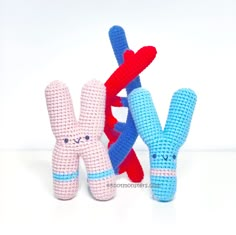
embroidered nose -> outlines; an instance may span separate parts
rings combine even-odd
[[[81,139],[81,137],[80,137],[76,139],[73,139],[75,143],[79,144],[79,143]]]

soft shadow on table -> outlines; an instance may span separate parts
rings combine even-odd
[[[177,213],[175,199],[173,201],[169,202],[159,202],[152,199],[153,200],[152,207],[152,218],[153,222],[157,222],[157,220],[159,224],[173,225],[176,224],[177,217]]]
[[[50,162],[43,160],[35,158],[32,158],[25,163],[26,167],[35,175],[39,178],[42,183],[43,186],[48,193],[52,194],[52,173],[52,169],[50,163]]]

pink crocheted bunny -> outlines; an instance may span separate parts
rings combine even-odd
[[[100,200],[108,200],[115,196],[115,188],[108,185],[116,183],[113,169],[106,149],[100,140],[102,134],[104,129],[105,115],[105,111],[106,89],[103,83],[93,80],[84,85],[81,94],[81,101],[80,116],[78,121],[76,120],[73,108],[71,97],[68,88],[62,82],[56,81],[49,84],[45,91],[47,105],[52,131],[56,138],[56,145],[53,152],[53,170],[54,190],[55,196],[59,199],[65,200],[72,199],[76,195],[78,188],[79,164],[79,158],[82,157],[85,163],[90,191],[95,199]]]

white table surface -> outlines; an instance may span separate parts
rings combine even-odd
[[[151,192],[149,188],[117,188],[117,194],[113,200],[106,202],[100,202],[93,199],[88,192],[85,167],[82,162],[80,169],[80,186],[78,194],[75,198],[69,201],[59,201],[53,197],[51,170],[51,151],[0,151],[0,234],[67,234],[71,233],[86,234],[141,234],[145,233],[166,234],[202,234],[206,233],[211,234],[217,232],[221,234],[236,234],[236,152],[197,152],[185,151],[179,153],[177,175],[178,179],[176,196],[173,202],[167,203],[162,203],[155,201],[151,198]],[[145,172],[144,184],[149,183],[149,161],[147,152],[138,152],[138,156],[141,162]],[[117,178],[117,184],[130,183],[125,174]]]

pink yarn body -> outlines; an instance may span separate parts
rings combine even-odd
[[[58,81],[54,81],[47,87],[45,92],[52,131],[56,138],[56,145],[53,152],[53,167],[54,189],[55,196],[59,199],[66,200],[74,198],[78,190],[79,166],[79,158],[82,157],[85,164],[88,176],[88,183],[91,193],[96,200],[108,200],[115,196],[115,188],[108,185],[115,183],[115,177],[107,150],[100,140],[104,129],[105,117],[105,112],[106,90],[104,84],[96,80],[92,80],[84,85],[81,94],[81,108],[78,122],[75,117],[71,97],[68,88],[62,83]]]

